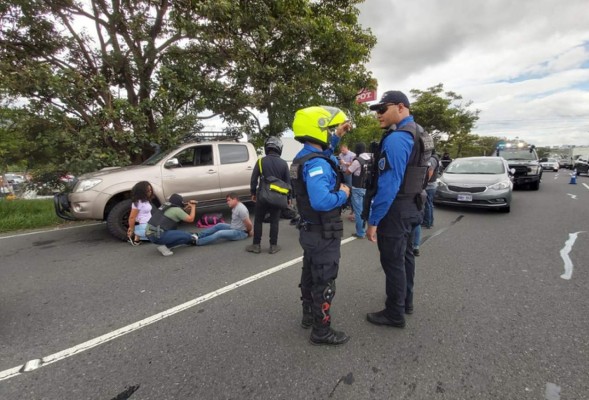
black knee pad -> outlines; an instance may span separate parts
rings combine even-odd
[[[336,280],[330,280],[327,284],[323,291],[323,299],[327,302],[331,303],[335,295],[336,290],[335,281]]]

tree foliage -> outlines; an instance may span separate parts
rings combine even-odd
[[[99,167],[140,161],[152,151],[152,141],[168,147],[184,136],[200,130],[208,118],[220,117],[229,125],[240,125],[245,132],[261,138],[284,131],[290,124],[296,108],[325,103],[353,109],[356,91],[368,84],[370,77],[364,66],[376,39],[357,22],[359,0],[174,0],[135,0],[9,0],[0,4],[0,88],[3,99],[18,99],[22,109],[49,122],[75,145],[76,151],[68,154],[68,162],[79,172]],[[268,124],[258,118],[267,114]]]
[[[471,101],[463,101],[463,97],[452,91],[444,92],[443,84],[441,83],[424,91],[416,89],[411,90],[411,94],[417,99],[411,104],[411,110],[417,122],[433,135],[439,147],[453,147],[456,156],[461,156],[466,149],[472,146],[476,139],[471,133],[479,117],[480,110],[470,110]]]

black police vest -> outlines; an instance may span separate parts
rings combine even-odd
[[[148,223],[150,225],[156,228],[160,227],[159,228],[165,231],[169,230],[173,230],[177,228],[178,222],[174,221],[166,216],[164,214],[166,210],[173,206],[169,203],[166,203],[160,207],[156,209],[152,209],[152,215]]]
[[[338,191],[342,180],[341,173],[334,162],[328,157],[322,154],[315,153],[311,153],[302,157],[294,159],[291,165],[290,170],[291,183],[294,191],[297,204],[298,211],[302,219],[312,224],[323,225],[337,219],[341,214],[341,208],[337,207],[332,210],[324,212],[317,211],[312,208],[306,185],[303,178],[303,167],[306,162],[314,158],[320,158],[325,159],[336,173],[336,182],[333,191]]]
[[[397,131],[404,131],[412,134],[414,143],[408,162],[404,177],[399,190],[399,195],[414,195],[422,192],[428,184],[428,176],[429,162],[434,146],[433,138],[419,125],[414,122],[409,122],[401,128],[397,128]]]

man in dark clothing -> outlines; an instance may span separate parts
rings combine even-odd
[[[386,295],[385,310],[367,314],[367,320],[373,324],[391,326],[401,328],[405,326],[405,314],[411,314],[413,310],[413,285],[415,270],[415,260],[411,235],[414,228],[422,222],[422,213],[429,161],[433,147],[433,140],[420,126],[415,123],[409,109],[410,104],[405,94],[398,91],[389,91],[384,93],[380,103],[370,106],[376,112],[381,127],[387,130],[380,143],[379,157],[375,162],[378,166],[377,191],[372,203],[369,215],[366,236],[370,241],[378,243],[381,264],[385,273],[386,281]]]
[[[261,201],[257,201],[257,192],[260,181],[265,177],[273,176],[290,185],[290,181],[289,168],[287,162],[280,157],[282,152],[283,145],[281,140],[276,137],[269,137],[266,141],[264,147],[266,156],[259,160],[252,172],[250,188],[252,199],[255,203],[254,228],[253,244],[246,247],[246,251],[258,254],[261,252],[261,239],[263,227],[263,220],[268,212],[270,216],[270,245],[269,254],[277,253],[281,248],[277,245],[281,209],[269,205]]]

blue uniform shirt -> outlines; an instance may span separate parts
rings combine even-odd
[[[342,190],[332,191],[335,187],[337,175],[331,166],[326,160],[319,158],[313,158],[305,163],[303,167],[303,179],[306,184],[306,186],[311,206],[314,210],[320,212],[333,210],[334,208],[343,206],[347,200],[346,193]],[[322,151],[308,144],[304,145],[303,149],[299,152],[295,158],[299,158],[311,153],[320,153],[332,159],[337,165],[337,161],[333,155],[333,150],[339,142],[339,138],[333,134],[330,141],[331,147],[326,150]]]
[[[374,160],[379,163],[379,175],[376,195],[374,197],[370,212],[368,221],[370,225],[377,226],[387,213],[395,198],[403,181],[404,176],[408,161],[412,151],[413,145],[413,136],[409,133],[405,131],[399,131],[404,125],[414,120],[412,115],[410,115],[399,122],[396,130],[383,140],[381,155],[381,160]],[[384,170],[385,164],[381,161],[385,155],[390,164],[388,169]]]

